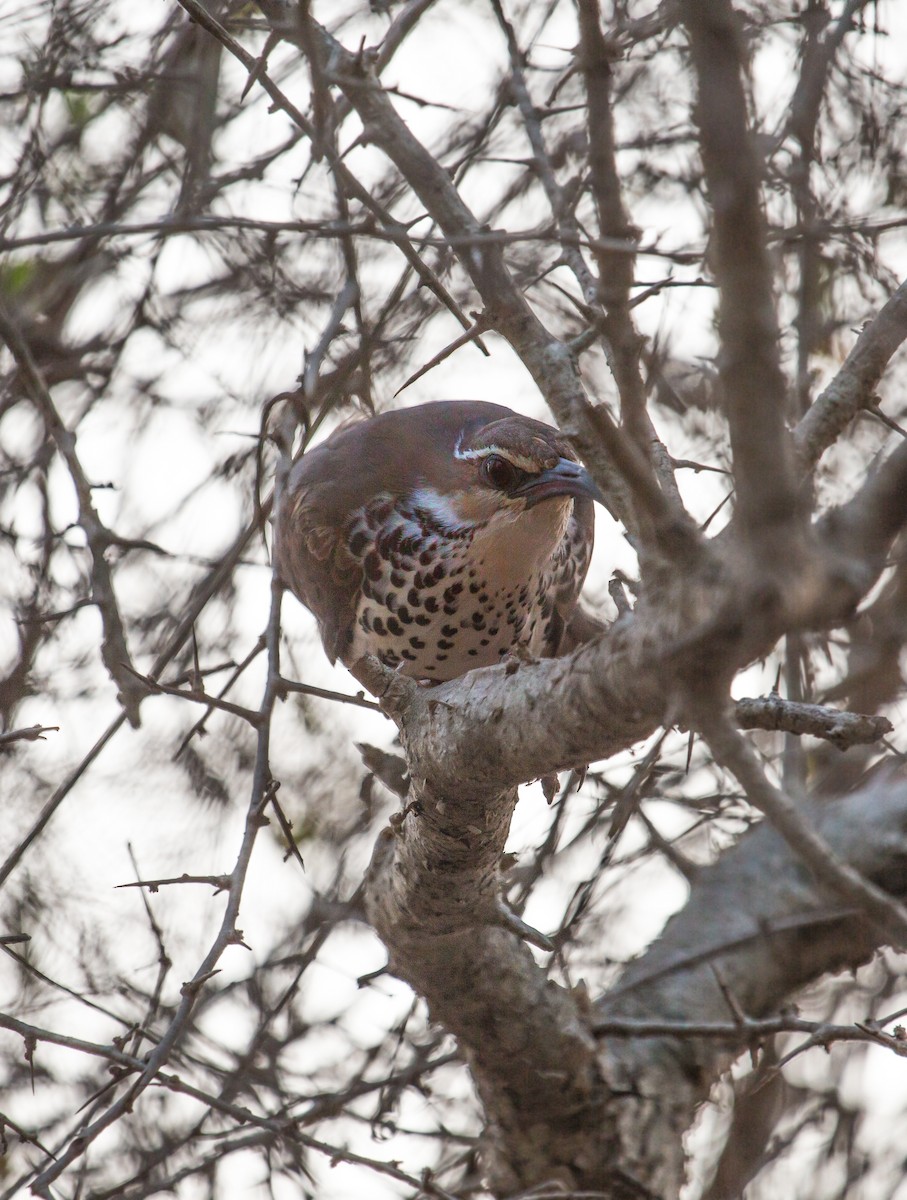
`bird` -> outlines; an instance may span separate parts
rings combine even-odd
[[[591,620],[577,605],[593,549],[594,503],[605,499],[561,431],[494,402],[435,401],[346,423],[294,461],[276,524],[275,552],[280,580],[316,617],[327,658],[350,667],[366,653],[425,684],[441,683],[504,659],[550,657],[572,648],[571,625]]]

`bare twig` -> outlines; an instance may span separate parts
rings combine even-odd
[[[196,588],[177,625],[147,676],[152,681],[169,663],[178,652],[190,634],[197,616],[230,575],[247,546],[269,514],[272,502],[270,496],[263,503],[257,516],[241,530],[231,546]],[[125,713],[121,713],[106,728],[88,752],[50,796],[29,830],[0,865],[0,888],[19,863],[78,781],[126,722]]]
[[[203,688],[184,689],[167,685],[131,669],[130,673],[145,686],[147,693],[165,695],[206,705],[207,708],[222,711],[241,718],[254,727],[258,725],[261,719],[260,712],[249,709],[205,692]]]
[[[30,727],[12,730],[0,734],[0,746],[8,745],[16,741],[25,740],[31,741],[46,740],[43,735],[48,732],[59,731],[60,726],[47,726],[35,725]]]
[[[293,692],[348,704],[374,711],[380,711],[380,706],[374,702],[365,699],[361,692],[354,695],[341,693],[307,684],[282,678],[280,682],[281,698],[284,698],[286,693]]]
[[[157,892],[161,887],[178,884],[204,884],[214,888],[214,895],[229,889],[231,877],[227,875],[216,876],[210,875],[192,875],[184,873],[178,877],[163,878],[151,880],[140,880],[116,885],[118,889],[133,888],[146,888],[152,892]]]
[[[446,346],[404,381],[394,394],[396,396],[419,379],[423,377],[457,350],[470,341],[479,340],[481,333],[486,332],[490,325],[482,314],[472,314],[474,318],[473,323],[464,333]]]
[[[734,719],[741,729],[775,730],[798,735],[807,735],[827,740],[843,751],[854,745],[875,743],[894,729],[891,722],[883,716],[841,711],[819,705],[802,703],[786,700],[774,693],[766,697],[738,699],[734,704]]]
[[[808,1033],[810,1037],[808,1045],[826,1048],[837,1041],[882,1042],[900,1056],[907,1057],[907,1043],[899,1041],[896,1037],[872,1030],[859,1023],[846,1025],[815,1021],[791,1015],[757,1019],[743,1015],[731,1022],[710,1021],[706,1022],[671,1020],[662,1021],[630,1018],[597,1020],[592,1026],[598,1036],[629,1038],[648,1038],[665,1037],[714,1039],[736,1045],[748,1045],[782,1033]],[[803,1052],[801,1046],[790,1055]]]
[[[799,266],[797,327],[798,337],[797,386],[798,416],[808,409],[810,397],[810,362],[819,338],[822,305],[820,291],[822,263],[822,240],[815,230],[819,207],[813,184],[813,168],[817,151],[816,141],[823,96],[832,64],[845,36],[852,29],[854,14],[866,4],[866,0],[847,0],[837,21],[828,30],[829,16],[822,8],[803,12],[804,34],[799,78],[790,105],[787,126],[800,145],[800,154],[793,159],[790,170],[791,190],[797,205],[798,224],[802,232],[798,248]]]

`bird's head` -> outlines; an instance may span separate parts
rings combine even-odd
[[[413,498],[443,525],[454,527],[489,526],[502,529],[521,519],[543,501],[558,499],[562,502],[552,507],[545,523],[561,522],[572,508],[572,499],[603,501],[603,495],[560,432],[537,421],[511,413],[501,419],[465,425],[446,446],[436,444],[436,453],[444,453],[447,460],[443,472],[434,471],[413,493]]]

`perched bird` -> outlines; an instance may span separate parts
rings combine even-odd
[[[593,543],[593,500],[603,497],[558,430],[493,403],[449,400],[390,412],[342,427],[294,463],[276,536],[281,579],[316,616],[327,657],[350,665],[367,653],[415,678],[438,683],[499,661],[513,651],[551,657],[572,644],[568,629],[589,564]]]

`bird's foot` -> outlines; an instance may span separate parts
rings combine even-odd
[[[532,665],[540,661],[524,644],[516,643],[502,659],[507,676],[516,673],[521,665]]]

